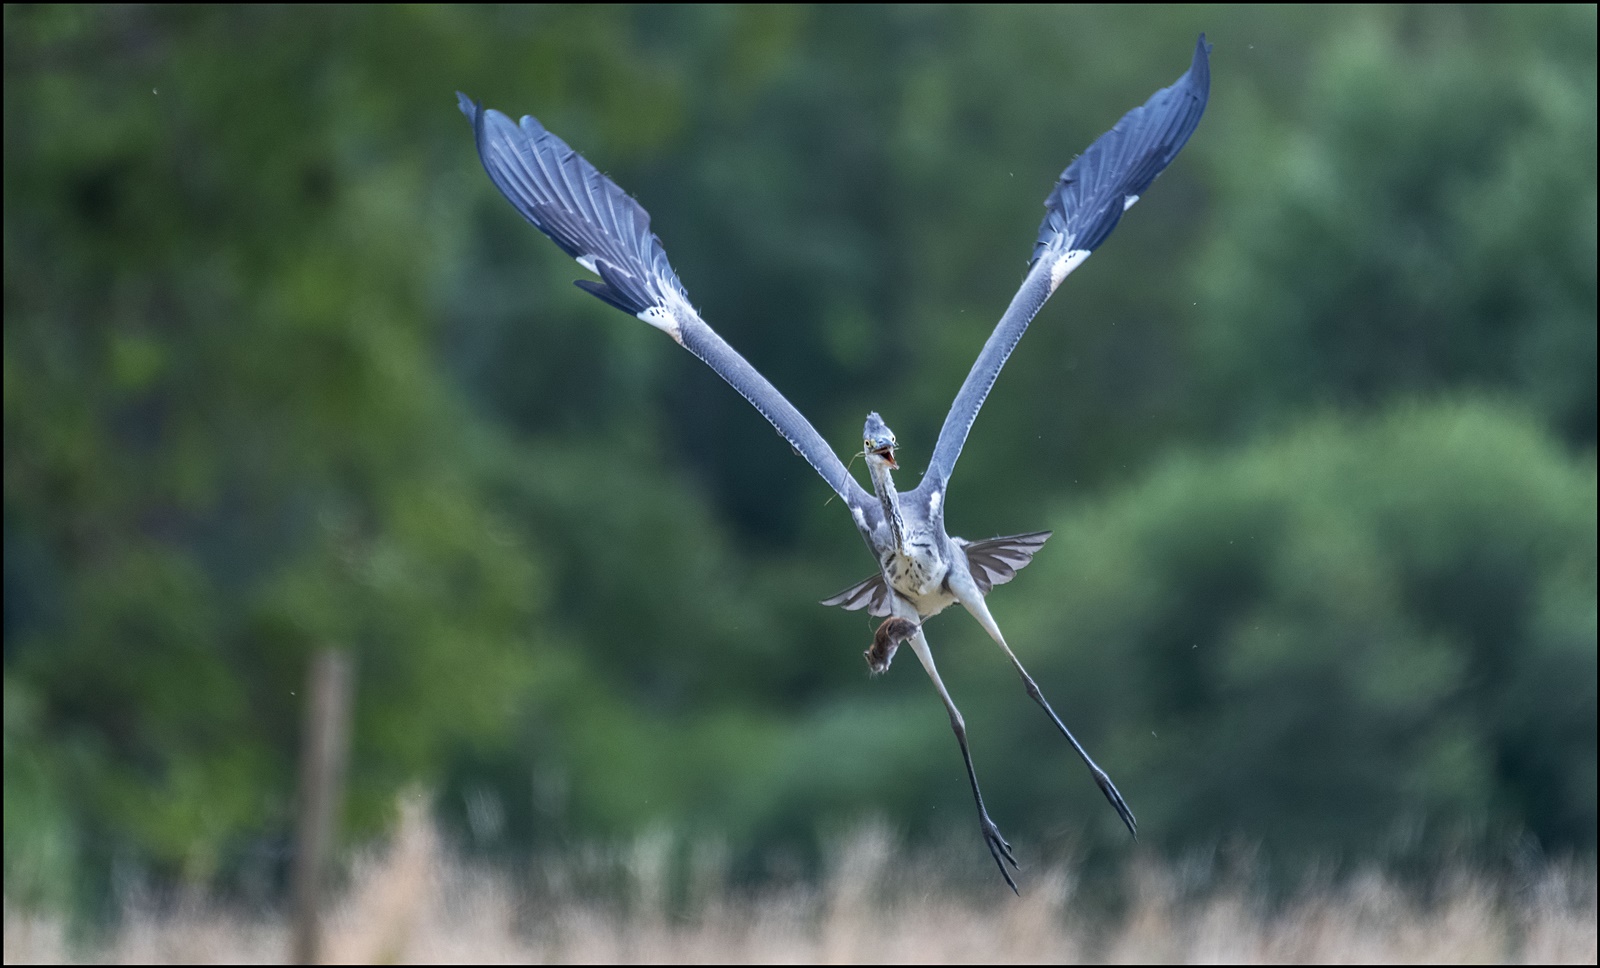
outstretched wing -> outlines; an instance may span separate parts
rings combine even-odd
[[[819,603],[825,606],[838,606],[850,611],[866,608],[870,615],[877,617],[887,617],[891,615],[891,610],[888,591],[881,573],[872,576]]]
[[[1209,46],[1201,34],[1189,70],[1172,85],[1157,92],[1142,106],[1132,110],[1067,167],[1045,203],[1047,209],[1030,262],[1030,271],[969,372],[943,424],[928,471],[916,493],[926,498],[932,490],[941,490],[951,474],[977,414],[1011,352],[1038,311],[1063,280],[1107,238],[1125,212],[1178,153],[1197,126],[1209,98]]]
[[[987,596],[993,587],[1009,582],[1027,564],[1052,534],[1049,530],[970,542],[959,538],[953,539],[965,552],[971,574],[983,595]],[[838,606],[851,611],[866,608],[871,616],[886,617],[892,614],[886,584],[880,572],[820,602],[823,606]]]
[[[993,538],[969,543],[956,539],[962,545],[967,556],[970,573],[984,596],[988,595],[993,587],[1010,582],[1017,572],[1024,568],[1052,534],[1049,530],[1018,535]]]
[[[578,287],[663,331],[712,368],[754,406],[854,511],[859,510],[871,524],[882,513],[876,501],[853,479],[835,453],[796,408],[697,315],[658,238],[650,230],[650,216],[633,198],[532,117],[524,116],[519,124],[498,111],[487,110],[458,92],[460,110],[473,122],[479,157],[494,184],[530,222],[601,281],[577,280]]]

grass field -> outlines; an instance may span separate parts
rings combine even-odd
[[[716,851],[702,851],[676,901],[667,903],[667,838],[647,838],[619,853],[592,852],[542,866],[527,886],[514,889],[505,876],[451,858],[429,825],[413,817],[386,848],[357,862],[326,920],[326,958],[339,962],[1011,962],[1596,963],[1596,883],[1594,866],[1548,866],[1510,886],[1460,871],[1442,877],[1426,901],[1379,874],[1358,875],[1270,904],[1250,890],[1213,885],[1196,888],[1181,870],[1135,864],[1127,886],[1134,902],[1113,923],[1078,912],[1072,876],[1065,870],[1029,871],[1020,900],[1001,890],[977,893],[945,864],[906,854],[883,831],[869,828],[840,845],[824,882],[742,893],[725,887]],[[128,900],[118,926],[95,942],[70,942],[64,922],[5,906],[5,963],[82,961],[131,963],[278,962],[289,955],[289,929],[283,917],[241,911],[201,896],[172,902]],[[619,876],[607,890],[593,888],[607,871]]]

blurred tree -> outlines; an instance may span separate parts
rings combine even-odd
[[[1596,822],[1596,484],[1593,457],[1573,459],[1534,421],[1486,403],[1406,408],[1368,424],[1326,417],[1233,456],[1183,456],[1117,496],[1058,518],[1052,543],[1025,576],[1053,592],[1023,598],[1008,621],[1013,643],[1024,652],[1058,642],[1032,661],[1040,684],[1067,684],[1062,704],[1088,736],[1112,731],[1099,756],[1140,811],[1141,833],[1168,845],[1215,843],[1232,834],[1267,845],[1275,856],[1426,854],[1443,846],[1483,849],[1524,831],[1549,851],[1594,850]],[[1024,801],[1040,826],[1067,803],[1074,817],[1101,807],[1067,750],[1025,709],[1007,717],[1013,790],[994,795]],[[988,695],[1018,691],[1002,669],[990,669]]]
[[[323,45],[358,24],[353,12],[301,12],[325,32],[263,10],[9,8],[6,13],[5,428],[7,772],[14,749],[49,768],[32,788],[81,831],[95,869],[117,855],[206,878],[252,838],[281,832],[288,819],[305,657],[329,643],[353,649],[360,672],[350,818],[371,830],[401,782],[437,774],[447,743],[501,734],[533,674],[543,570],[539,553],[490,506],[477,468],[499,444],[481,433],[431,360],[426,284],[440,229],[429,208],[404,201],[421,196],[427,167],[397,142],[396,114],[371,108]],[[6,812],[7,859],[26,846],[27,813]],[[13,729],[10,697],[28,697]]]
[[[1332,34],[1311,62],[1309,91],[1292,112],[1263,109],[1228,133],[1241,142],[1218,169],[1217,223],[1200,271],[1210,290],[1195,343],[1213,392],[1211,418],[1231,426],[1272,425],[1311,405],[1382,406],[1395,395],[1473,388],[1512,392],[1536,407],[1568,441],[1591,447],[1596,441],[1596,28],[1594,6],[1397,9],[1350,21]]]

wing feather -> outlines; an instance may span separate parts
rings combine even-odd
[[[819,603],[825,606],[839,606],[850,612],[866,608],[870,615],[877,617],[887,617],[891,614],[887,587],[880,572]]]
[[[987,596],[993,587],[1011,581],[1019,570],[1027,566],[1053,532],[1042,531],[970,542],[960,539],[954,539],[966,554],[970,572],[983,595]],[[888,617],[891,613],[888,588],[880,572],[820,602],[824,606],[837,606],[849,611],[865,609],[874,617]]]
[[[458,94],[459,107],[473,124],[479,156],[492,181],[526,219],[600,280],[576,280],[578,288],[661,329],[707,364],[751,403],[847,503],[869,534],[881,520],[882,510],[803,415],[706,323],[694,311],[658,237],[650,231],[650,216],[632,197],[531,116],[524,116],[518,124],[499,111],[485,110],[463,94]]]
[[[1195,129],[1206,106],[1209,90],[1208,44],[1201,35],[1190,69],[1177,82],[1156,92],[1145,104],[1132,110],[1067,167],[1045,204],[1048,210],[1030,264],[1054,251],[1093,251],[1110,235],[1124,211],[1146,190],[1155,177],[1171,163]]]
[[[1035,316],[1062,281],[1108,237],[1124,213],[1177,154],[1197,127],[1209,97],[1209,45],[1201,34],[1189,70],[1172,85],[1156,92],[1145,104],[1130,111],[1065,169],[1045,202],[1046,210],[1032,254],[1029,272],[968,373],[943,424],[928,471],[915,492],[922,499],[945,487],[978,413],[1007,359]]]
[[[1009,582],[1023,568],[1028,564],[1052,533],[1048,531],[993,538],[963,544],[971,574],[983,595],[987,596],[993,587]]]

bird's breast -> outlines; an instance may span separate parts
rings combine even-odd
[[[936,535],[930,530],[909,535],[902,549],[889,551],[881,562],[885,577],[896,592],[915,606],[920,614],[927,616],[943,609],[952,597],[943,584],[951,566],[942,552]]]

